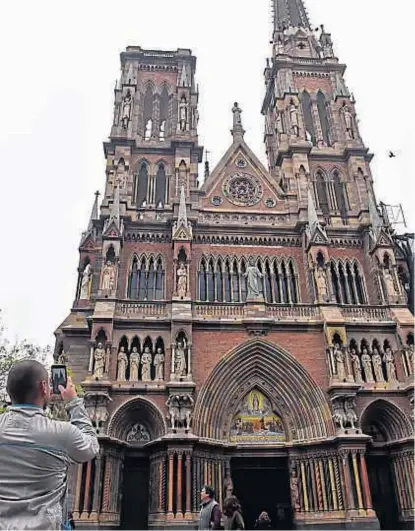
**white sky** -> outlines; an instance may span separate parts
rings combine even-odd
[[[180,0],[69,1],[22,0],[3,4],[0,46],[1,84],[0,153],[3,166],[0,217],[2,232],[2,250],[0,262],[0,304],[10,335],[29,338],[42,344],[53,342],[53,329],[67,316],[74,298],[79,238],[87,224],[95,189],[103,191],[105,178],[102,142],[109,135],[113,112],[113,85],[119,74],[119,53],[128,45],[162,49],[190,48],[197,57],[197,78],[200,88],[200,141],[211,153],[211,169],[230,144],[231,106],[235,100],[242,106],[246,140],[264,161],[262,141],[263,121],[260,111],[264,89],[263,70],[268,53],[271,23],[270,0]],[[414,190],[413,164],[414,132],[410,117],[414,102],[411,80],[413,40],[413,0],[378,1],[373,0],[305,0],[313,26],[323,23],[332,34],[337,56],[347,65],[346,82],[356,98],[362,137],[375,156],[372,168],[378,198],[389,203],[403,203],[410,230],[415,230],[415,214],[411,201]],[[388,149],[396,150],[398,157],[387,158]]]

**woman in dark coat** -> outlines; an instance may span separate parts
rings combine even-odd
[[[241,512],[241,507],[237,497],[232,495],[225,499],[223,506],[223,512],[226,517],[225,526],[225,530],[245,530],[245,526],[243,518]]]
[[[255,523],[254,529],[263,530],[271,529],[271,521],[266,511],[262,511]]]

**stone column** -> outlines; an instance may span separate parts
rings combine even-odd
[[[309,510],[309,505],[307,487],[306,481],[305,470],[304,462],[302,460],[300,464],[301,474],[301,478],[303,490],[304,509],[307,513]]]
[[[185,455],[186,455],[185,459],[186,479],[186,491],[185,514],[185,519],[190,520],[192,519],[191,510],[191,494],[192,488],[191,479],[191,454],[188,450]]]
[[[174,451],[169,449],[168,454],[168,506],[167,519],[174,519],[173,506],[173,478],[174,468],[173,470],[174,464]]]
[[[346,510],[354,508],[354,505],[350,490],[350,473],[348,459],[348,453],[343,453],[341,457],[342,463],[344,483],[345,495],[345,508]]]
[[[100,508],[101,503],[102,477],[102,453],[100,452],[97,456],[95,460],[95,474],[93,491],[93,495],[92,510],[90,516],[91,519],[97,519]]]
[[[363,486],[363,490],[365,503],[365,509],[372,509],[372,504],[370,488],[367,470],[365,458],[364,453],[360,453],[360,461],[361,477]]]
[[[75,498],[74,507],[73,513],[74,519],[79,519],[80,515],[80,495],[82,479],[83,465],[84,464],[79,464],[77,469],[76,490]]]
[[[330,481],[331,491],[333,503],[333,507],[334,511],[338,511],[337,494],[337,486],[335,481],[335,477],[333,467],[333,463],[331,458],[330,457],[328,461],[329,471]]]
[[[181,450],[177,452],[178,461],[177,459],[177,473],[176,504],[177,502],[176,511],[176,518],[180,519],[183,518],[182,494],[182,480],[183,458],[183,453]]]
[[[352,454],[352,460],[354,476],[357,494],[358,506],[359,510],[363,508],[363,504],[362,493],[361,489],[359,473],[357,459],[357,455],[354,451]]]
[[[319,468],[322,487],[323,505],[323,510],[326,511],[329,509],[328,506],[327,499],[326,484],[326,480],[323,461],[320,458],[319,463]]]

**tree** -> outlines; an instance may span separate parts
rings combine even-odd
[[[15,362],[27,359],[33,359],[38,361],[48,367],[52,361],[51,346],[42,347],[34,344],[26,340],[16,340],[12,342],[6,338],[4,334],[5,330],[0,311],[0,414],[3,410],[2,405],[7,402],[8,398],[6,390],[7,377],[11,367]]]

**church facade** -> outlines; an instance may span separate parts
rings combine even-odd
[[[230,145],[217,166],[198,175],[204,149],[198,143],[198,92],[195,80],[196,60],[190,50],[156,51],[130,46],[121,55],[121,76],[115,87],[114,117],[109,139],[104,145],[106,161],[105,191],[99,207],[97,192],[89,224],[79,243],[79,281],[71,313],[56,330],[55,358],[66,361],[85,390],[86,405],[99,435],[101,450],[95,461],[74,468],[71,480],[72,507],[77,529],[195,528],[198,518],[200,490],[205,483],[214,486],[219,504],[232,493],[240,498],[249,529],[262,509],[269,513],[275,528],[412,528],[414,515],[413,452],[413,315],[409,312],[405,280],[411,275],[376,204],[370,167],[371,156],[360,135],[353,97],[344,80],[345,66],[336,58],[330,35],[322,26],[318,34],[311,28],[302,0],[274,0],[272,55],[264,70],[266,89],[262,109],[265,121],[264,140],[268,163],[266,169],[244,140],[242,104],[234,103]]]

